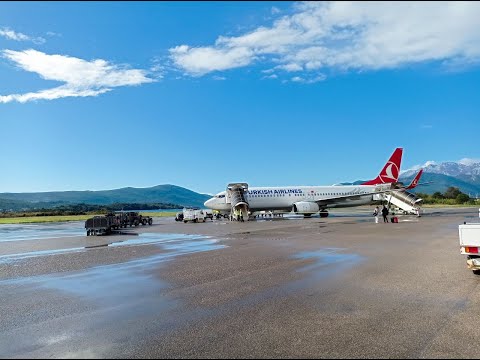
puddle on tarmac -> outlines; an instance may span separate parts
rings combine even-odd
[[[135,239],[128,239],[123,241],[111,242],[110,243],[63,249],[47,250],[27,252],[0,256],[0,264],[13,262],[34,257],[64,254],[85,251],[92,249],[111,247],[134,246],[154,244],[160,246],[166,250],[170,250],[175,253],[181,254],[185,253],[203,251],[207,251],[211,249],[212,241],[218,242],[206,236],[200,235],[176,234],[141,233],[143,234],[135,234]]]
[[[324,248],[316,251],[300,252],[294,255],[292,258],[306,260],[312,260],[313,262],[298,269],[299,272],[304,272],[308,274],[307,278],[294,282],[294,286],[305,286],[305,283],[315,282],[327,277],[337,275],[352,268],[365,260],[365,258],[357,254],[351,253],[344,253],[342,248]]]
[[[143,293],[151,293],[158,290],[164,286],[158,278],[152,276],[150,270],[164,262],[173,259],[178,256],[192,253],[216,250],[227,246],[219,244],[219,240],[206,236],[178,234],[162,234],[146,233],[139,235],[139,238],[129,240],[109,245],[113,246],[135,246],[149,244],[155,244],[168,251],[139,259],[132,260],[122,263],[98,266],[82,271],[67,272],[59,274],[25,277],[24,278],[0,281],[0,285],[22,285],[57,289],[77,295],[95,299],[115,299],[133,296],[137,297]],[[67,249],[44,251],[4,256],[0,258],[15,260],[33,256],[42,256],[77,251],[90,251],[83,248]]]
[[[53,250],[48,250],[36,251],[21,253],[5,255],[0,256],[0,264],[16,262],[16,261],[36,257],[42,256],[57,255],[71,253],[84,251],[85,248],[81,247],[82,248],[76,247],[78,248],[57,249]]]
[[[85,234],[84,222],[67,222],[69,223],[61,222],[63,223],[19,224],[4,224],[0,225],[0,242],[21,241],[31,241],[43,239],[84,236]]]

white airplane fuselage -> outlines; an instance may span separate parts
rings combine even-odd
[[[252,212],[267,210],[272,210],[301,213],[306,215],[315,213],[319,211],[321,216],[328,216],[326,209],[331,208],[360,206],[370,204],[380,198],[374,198],[374,194],[384,193],[392,190],[399,177],[403,148],[396,148],[376,178],[358,185],[318,186],[296,186],[274,187],[250,187],[245,183],[232,183],[227,186],[228,191],[221,192],[205,202],[205,206],[214,210],[226,212],[232,210],[230,196],[234,196],[234,207],[242,208],[242,213],[246,211],[248,202],[248,209]],[[243,199],[239,191],[243,191]]]
[[[291,211],[295,203],[301,202],[318,203],[320,209],[334,208],[339,207],[350,207],[371,204],[375,193],[376,186],[372,185],[343,185],[341,186],[299,186],[277,187],[251,187],[244,193],[245,199],[248,203],[250,211],[275,210]],[[217,194],[213,197],[205,202],[205,206],[214,210],[223,211],[229,211],[231,208],[231,204],[226,202],[226,190]],[[342,199],[341,196],[350,196],[346,199]]]

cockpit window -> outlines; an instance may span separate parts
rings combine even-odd
[[[215,196],[218,198],[225,198],[225,194],[222,194],[220,195]]]

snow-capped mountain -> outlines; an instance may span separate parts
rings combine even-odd
[[[425,169],[421,177],[419,186],[411,191],[416,192],[431,194],[438,192],[444,193],[449,187],[455,187],[464,193],[474,197],[480,197],[480,160],[467,159],[463,159],[457,162],[447,162],[437,163],[433,161],[429,161],[422,165],[416,166],[400,173],[399,181],[406,185],[410,183],[420,168]],[[358,180],[354,182],[343,182],[337,185],[358,185],[363,183],[367,180]]]
[[[417,172],[420,167],[424,168],[424,173],[438,174],[450,176],[464,181],[470,183],[480,185],[480,160],[468,159],[463,159],[457,162],[446,162],[438,163],[430,161],[421,166],[417,166],[402,173],[401,177],[411,177]]]
[[[400,178],[401,182],[408,183],[421,167],[425,170],[419,183],[431,181],[430,185],[420,187],[414,190],[430,194],[437,191],[444,192],[447,188],[451,186],[459,188],[463,192],[472,195],[480,194],[480,160],[470,159],[463,159],[456,162],[447,162],[437,163],[433,161],[429,161],[422,165],[414,167],[401,173]]]

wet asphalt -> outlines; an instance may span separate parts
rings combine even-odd
[[[153,225],[126,230],[127,234],[93,237],[83,236],[83,222],[65,224],[0,226],[0,358],[368,358],[477,358],[480,350],[480,287],[480,278],[467,269],[464,256],[459,254],[458,225],[464,222],[479,222],[478,208],[427,210],[424,217],[401,216],[398,224],[375,224],[370,208],[356,211],[333,211],[328,219],[277,218],[241,223],[218,220],[195,224],[176,223],[172,218],[156,218]]]

